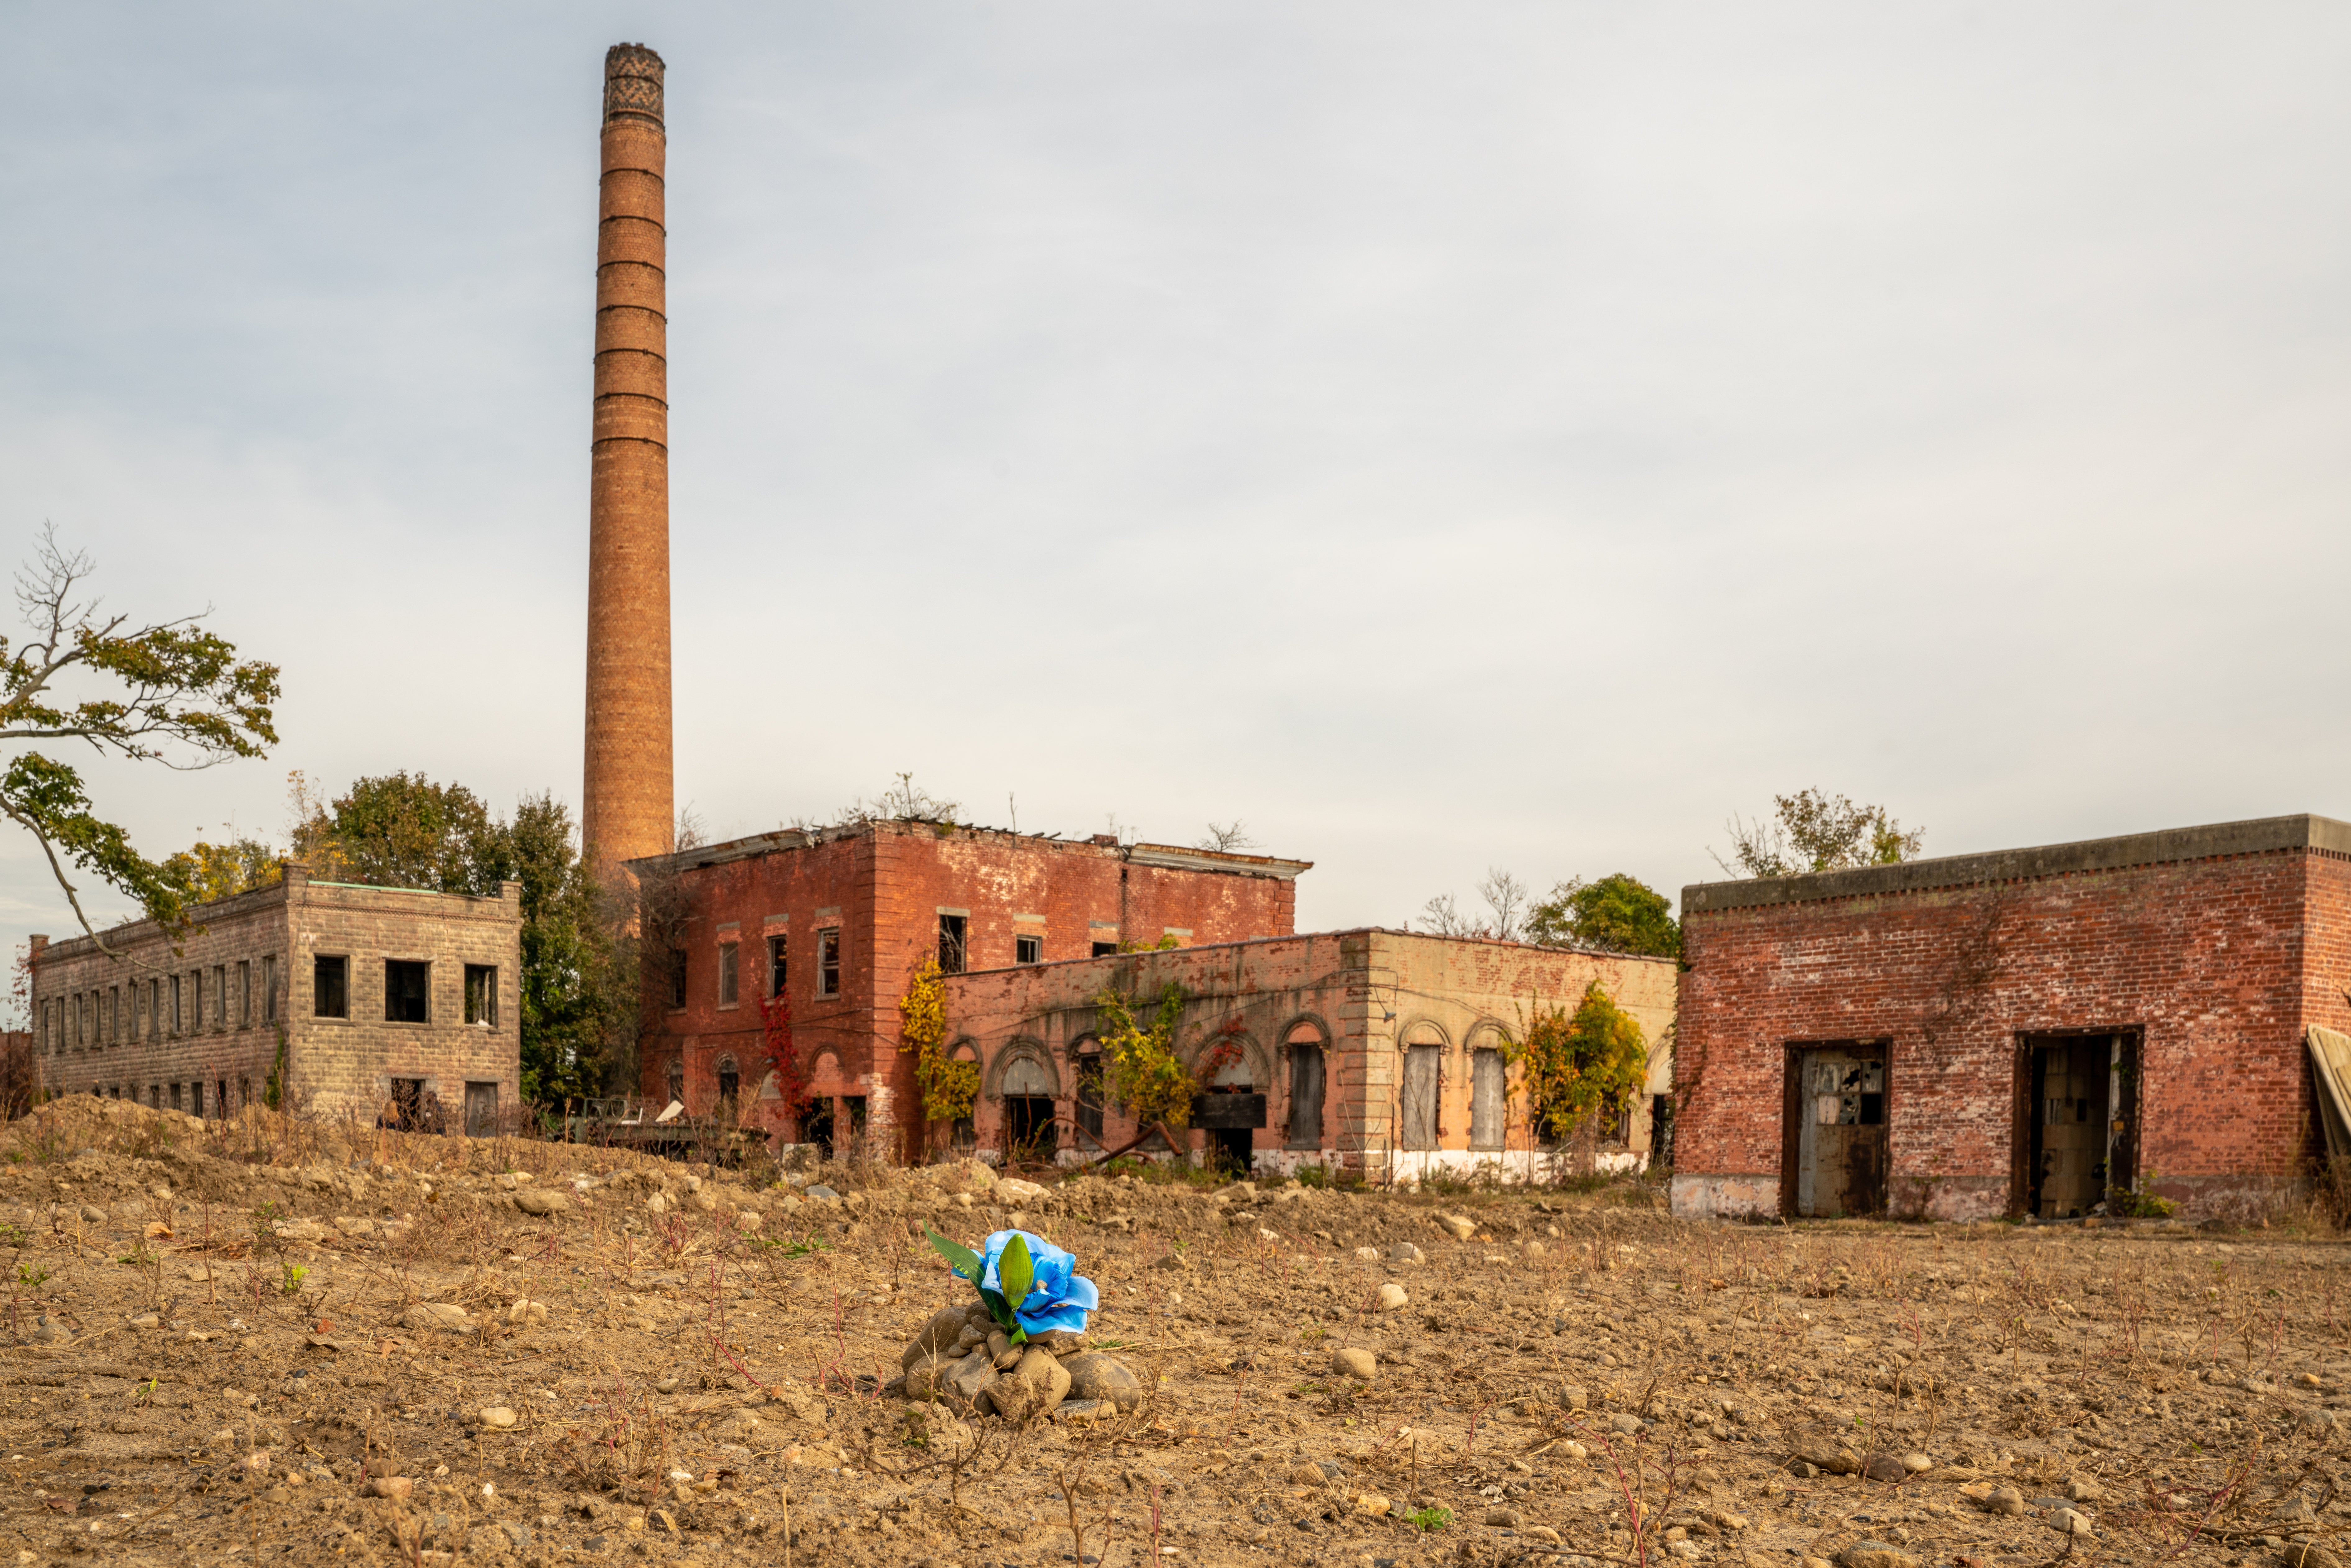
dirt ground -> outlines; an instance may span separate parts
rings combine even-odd
[[[14,1249],[0,1416],[7,1511],[0,1563],[592,1563],[925,1564],[1583,1563],[1844,1564],[2215,1562],[2335,1563],[2351,1504],[2340,1412],[2351,1393],[2341,1243],[2321,1231],[2210,1231],[2163,1222],[2106,1227],[1694,1227],[1671,1221],[1641,1186],[1572,1193],[1373,1195],[1085,1178],[1011,1200],[977,1166],[814,1172],[843,1197],[806,1199],[788,1181],[537,1142],[422,1137],[263,1119],[231,1124],[70,1099],[0,1132],[0,1245]],[[1110,1420],[1012,1427],[890,1396],[902,1346],[935,1308],[967,1298],[921,1238],[925,1224],[967,1243],[1011,1222],[1068,1246],[1103,1291],[1092,1341],[1123,1357],[1152,1390],[1140,1408]],[[1341,1351],[1369,1352],[1369,1380],[1339,1370]]]

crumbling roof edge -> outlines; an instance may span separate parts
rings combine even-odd
[[[2351,823],[2313,814],[2295,814],[2048,845],[1925,859],[1893,864],[1780,878],[1763,878],[1690,884],[1682,889],[1683,918],[1735,909],[1894,894],[2249,854],[2313,849],[2351,855]]]

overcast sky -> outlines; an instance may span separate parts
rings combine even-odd
[[[905,771],[987,823],[1179,841],[1236,817],[1271,852],[1318,862],[1301,883],[1301,926],[1401,922],[1498,864],[1533,883],[1625,870],[1669,891],[1711,876],[1727,815],[1811,784],[1886,803],[1944,853],[2308,810],[2351,817],[2340,613],[2351,481],[2351,14],[2339,6],[1169,5],[537,5],[20,6],[0,60],[0,543],[20,559],[44,519],[97,556],[110,604],[144,617],[212,607],[216,628],[285,670],[276,755],[194,776],[96,768],[100,800],[155,854],[225,830],[282,834],[289,768],[328,788],[402,767],[467,783],[503,810],[527,789],[579,795],[598,115],[604,47],[640,37],[667,58],[678,793],[723,837],[827,811]],[[0,835],[0,936],[71,929],[27,840]]]

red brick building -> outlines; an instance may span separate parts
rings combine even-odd
[[[2304,1039],[2310,1027],[2351,1030],[2351,824],[2293,816],[1827,873],[1693,885],[1682,894],[1686,961],[1678,1012],[1675,1211],[1689,1217],[1865,1213],[1938,1218],[2085,1213],[2116,1195],[2150,1188],[2192,1215],[2256,1211],[2302,1181],[2319,1145],[2315,1090]]]
[[[656,1107],[674,1096],[700,1116],[732,1100],[745,1119],[795,1138],[862,1146],[879,1157],[907,1159],[921,1131],[896,1111],[915,1094],[913,1059],[899,1052],[899,998],[925,956],[950,972],[1084,958],[1170,937],[1184,946],[1290,935],[1295,926],[1295,880],[1311,862],[1151,844],[1122,844],[1106,835],[1079,841],[920,821],[877,821],[813,831],[787,830],[684,852],[673,857],[684,915],[671,988],[648,1019],[640,1051],[643,1094]],[[780,988],[789,1001],[794,1044],[812,1103],[800,1125],[788,1125],[768,1071],[762,1005]]]

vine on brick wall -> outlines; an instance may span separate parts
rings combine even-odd
[[[979,1089],[980,1072],[977,1063],[954,1060],[946,1056],[945,1043],[944,988],[936,958],[931,956],[916,969],[898,1004],[902,1021],[901,1051],[914,1053],[925,1123],[955,1121],[969,1114]]]
[[[780,989],[762,1004],[763,1048],[787,1115],[799,1118],[808,1104],[808,1087],[796,1048],[789,995]]]
[[[1523,1070],[1531,1119],[1538,1134],[1562,1140],[1602,1111],[1614,1111],[1646,1081],[1648,1052],[1639,1023],[1614,1003],[1598,980],[1593,980],[1573,1013],[1558,1005],[1544,1006],[1539,995],[1522,1013],[1520,1040],[1504,1042],[1505,1062]]]
[[[1106,1024],[1101,1034],[1111,1088],[1142,1128],[1162,1124],[1174,1132],[1186,1128],[1196,1083],[1175,1050],[1175,1040],[1185,999],[1181,988],[1171,981],[1161,994],[1157,1013],[1148,1027],[1138,1023],[1129,999],[1107,987],[1093,998]]]

